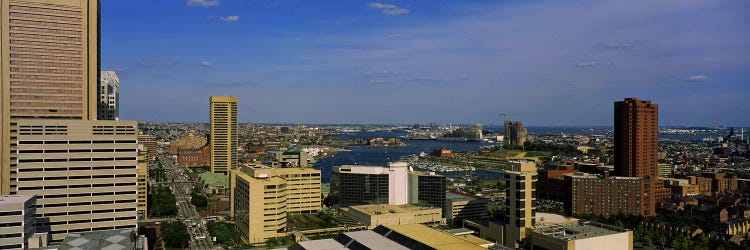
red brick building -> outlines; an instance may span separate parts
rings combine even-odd
[[[565,190],[568,195],[564,207],[566,214],[571,215],[589,214],[606,215],[627,214],[648,216],[654,210],[649,210],[645,201],[648,197],[643,193],[647,188],[647,178],[641,177],[614,177],[584,174],[585,173],[578,173],[576,174],[569,174],[564,176],[565,184]]]
[[[186,167],[196,167],[209,166],[210,156],[210,147],[206,145],[200,148],[195,148],[183,149],[179,150],[177,155],[177,159],[179,166]]]
[[[444,148],[440,148],[438,149],[434,149],[430,154],[430,155],[438,157],[453,157],[453,153],[451,149]]]

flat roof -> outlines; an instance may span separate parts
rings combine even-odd
[[[421,243],[436,249],[456,250],[457,249],[487,249],[481,246],[493,243],[471,235],[466,235],[456,236],[449,233],[440,231],[420,224],[408,224],[404,225],[387,226],[387,228]]]
[[[137,242],[136,234],[134,229],[117,229],[113,230],[110,230],[82,233],[70,233],[59,246],[59,250],[110,250],[133,249],[133,247]]]
[[[617,234],[629,231],[629,230],[599,223],[580,220],[572,223],[557,224],[545,227],[538,228],[533,230],[534,232],[553,237],[557,239],[566,240],[574,240],[598,237],[603,236]]]
[[[322,240],[301,241],[296,243],[300,246],[305,249],[316,250],[342,250],[349,249],[345,247],[345,246],[333,239],[320,239]]]
[[[219,186],[228,186],[229,184],[229,176],[222,173],[203,172],[203,173],[198,174],[199,178],[210,187]]]
[[[448,192],[446,193],[446,197],[447,199],[458,200],[477,200],[481,199],[481,198],[465,194],[456,193],[452,192]]]
[[[12,195],[10,196],[0,196],[0,205],[16,204],[23,203],[24,203],[33,197],[34,196],[18,195]]]
[[[399,205],[393,205],[384,204],[380,205],[366,205],[350,206],[350,209],[371,215],[390,214],[406,213],[418,211],[431,210],[441,210],[441,208],[434,208],[422,207],[409,204]]]
[[[342,234],[352,239],[370,249],[392,249],[399,250],[403,249],[405,250],[409,249],[375,232],[370,230],[361,231],[347,232]]]

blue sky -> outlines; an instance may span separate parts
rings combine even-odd
[[[750,1],[642,0],[620,1],[598,0],[566,1],[489,1],[395,0],[391,1],[225,0],[102,0],[102,69],[117,70],[121,79],[121,118],[145,121],[202,122],[208,121],[208,100],[210,95],[234,95],[240,98],[240,122],[329,123],[500,123],[499,113],[508,113],[532,126],[612,125],[614,101],[629,97],[653,100],[660,105],[660,125],[712,125],[749,126],[750,120]]]

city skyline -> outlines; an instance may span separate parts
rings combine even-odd
[[[750,33],[745,27],[748,3],[740,1],[716,2],[690,1],[633,1],[613,3],[608,1],[564,2],[467,2],[437,3],[425,1],[345,1],[319,3],[295,1],[252,2],[227,0],[213,1],[153,1],[102,2],[102,69],[117,70],[123,81],[122,119],[186,122],[206,121],[205,98],[211,95],[235,95],[242,99],[239,122],[340,123],[499,123],[498,112],[515,114],[511,119],[524,121],[530,125],[606,125],[612,123],[611,102],[631,97],[662,103],[662,125],[707,126],[713,125],[748,126],[750,107],[741,104],[750,96],[750,90],[746,87],[748,62],[740,59],[750,54]]]

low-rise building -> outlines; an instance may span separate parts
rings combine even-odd
[[[147,237],[138,234],[135,228],[131,229],[119,229],[98,231],[83,233],[72,233],[67,235],[67,236],[57,249],[60,250],[116,250],[147,250],[148,246]]]
[[[441,208],[433,208],[423,207],[406,204],[407,205],[368,205],[352,206],[348,208],[342,208],[342,213],[348,217],[359,221],[371,230],[379,225],[389,226],[407,224],[434,224],[443,222]]]
[[[648,184],[646,179],[642,177],[614,177],[578,173],[565,175],[566,190],[569,195],[564,202],[564,207],[566,214],[571,215],[590,214],[605,215],[630,214],[648,216],[652,215],[646,205],[645,189]]]
[[[633,232],[629,230],[598,223],[587,221],[577,221],[572,223],[551,225],[530,230],[526,240],[530,243],[532,249],[562,250],[593,249],[622,250],[633,250]]]
[[[264,174],[270,176],[278,176],[286,181],[287,197],[286,196],[287,211],[290,213],[314,213],[320,211],[322,207],[321,188],[321,170],[312,168],[270,168],[263,166],[249,169],[250,176],[258,176]]]
[[[210,165],[210,146],[206,145],[199,148],[186,148],[180,149],[177,153],[177,161],[179,166],[184,167],[204,167]]]
[[[29,239],[35,232],[36,196],[24,196],[18,195],[16,196],[0,196],[0,249],[29,249]]]
[[[286,224],[287,207],[286,203],[287,199],[286,181],[278,176],[261,175],[255,176],[248,175],[243,169],[230,170],[231,181],[232,187],[230,212],[235,221],[235,225],[242,236],[244,240],[252,244],[261,244],[265,242],[270,238],[285,236]]]

